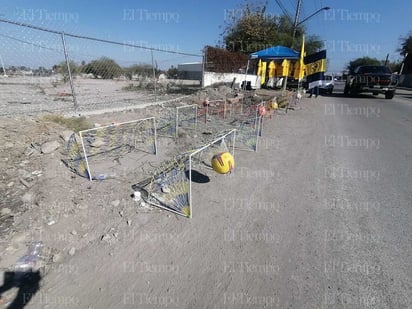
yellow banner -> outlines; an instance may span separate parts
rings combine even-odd
[[[305,68],[306,70],[306,75],[310,75],[321,72],[325,72],[326,70],[326,59],[322,59],[311,63],[306,64]]]
[[[300,56],[298,68],[297,73],[295,70],[295,79],[297,79],[301,80],[304,76],[305,66],[304,62],[305,50],[305,37],[303,34],[302,39],[302,43]]]
[[[290,61],[286,59],[285,58],[282,62],[282,76],[289,76],[290,65]]]
[[[267,64],[266,62],[262,62],[261,69],[261,84],[263,85],[266,81],[266,76]]]
[[[275,75],[276,65],[273,60],[269,63],[269,72],[268,74],[269,78],[273,78]]]
[[[300,79],[298,80],[302,79],[304,75],[305,65],[301,65],[300,63],[295,63],[294,70],[294,78],[296,79]]]
[[[258,66],[257,75],[260,76],[261,76],[262,67],[262,63],[261,59],[259,59]]]

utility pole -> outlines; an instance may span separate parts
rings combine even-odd
[[[292,49],[293,47],[294,41],[296,33],[296,31],[299,21],[300,14],[301,8],[302,0],[298,0],[295,15],[293,27],[293,36]]]
[[[294,39],[295,41],[296,31],[298,26],[314,16],[322,11],[326,10],[325,11],[330,9],[330,7],[326,6],[321,8],[305,18],[303,20],[299,21],[300,12],[301,8],[301,0],[298,0],[295,18],[293,26],[293,30],[292,47],[293,49]]]
[[[386,57],[384,65],[387,66],[389,56],[389,52]]]
[[[407,56],[408,58],[408,53],[406,53],[400,69],[399,75],[401,75],[403,71],[404,66]]]

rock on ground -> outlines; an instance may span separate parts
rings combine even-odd
[[[42,143],[41,149],[42,153],[47,154],[51,153],[60,147],[60,143],[57,141],[49,141],[51,142],[47,142],[43,144]]]

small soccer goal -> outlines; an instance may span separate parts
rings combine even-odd
[[[164,113],[162,116],[157,119],[157,132],[158,136],[164,137],[175,138],[175,139],[179,138],[179,129],[196,129],[197,123],[197,109],[198,107],[196,103],[192,105],[186,105],[173,108],[170,108],[168,112]]]
[[[237,144],[236,148],[240,150],[245,150],[258,152],[258,147],[259,137],[261,133],[262,129],[262,117],[258,116],[259,117],[255,116],[248,118],[241,121],[237,129]]]
[[[197,125],[198,104],[191,104],[193,105],[182,106],[176,107],[176,138],[179,138],[179,129],[196,129]]]
[[[263,113],[264,103],[255,104],[244,108],[242,102],[230,102],[223,100],[216,100],[214,101],[207,101],[203,106],[198,108],[198,128],[197,126],[198,137],[202,138],[202,135],[208,134],[209,135],[231,129],[236,129],[236,149],[256,152],[258,149],[259,136],[262,136],[263,118]]]
[[[79,133],[82,148],[84,155],[84,159],[90,180],[98,179],[102,179],[116,170],[116,166],[120,164],[120,159],[128,161],[132,164],[138,160],[144,155],[149,154],[157,155],[157,141],[155,118],[151,117],[120,123],[113,123],[109,125],[81,131]]]
[[[207,172],[213,172],[211,164],[212,157],[217,153],[228,151],[234,157],[236,130],[234,129],[220,134],[211,141],[199,147],[189,150],[161,163],[158,167],[153,170],[151,176],[133,185],[132,189],[140,194],[144,201],[152,205],[172,212],[176,214],[191,218],[193,213],[192,211],[193,199],[192,182],[202,183],[208,181]]]

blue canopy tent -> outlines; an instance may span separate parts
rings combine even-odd
[[[266,49],[255,52],[250,54],[250,59],[274,60],[285,59],[291,60],[295,60],[299,59],[300,55],[300,53],[290,48],[283,46],[277,45],[279,46],[270,47]]]
[[[279,60],[283,59],[292,60],[297,60],[301,57],[299,52],[287,47],[278,45],[276,46],[270,47],[263,50],[257,51],[253,53],[249,54],[249,59],[273,60]],[[246,72],[248,71],[249,67],[249,60],[248,60]],[[286,87],[286,81],[285,79],[284,88],[285,89]]]

